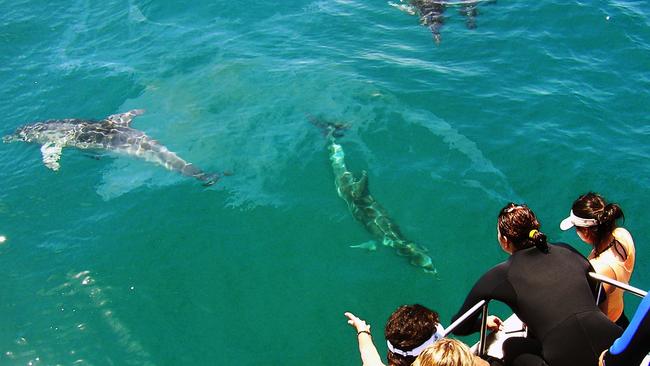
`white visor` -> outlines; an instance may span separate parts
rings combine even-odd
[[[567,230],[574,226],[579,227],[589,227],[598,225],[598,221],[594,219],[589,219],[581,218],[575,215],[571,209],[569,217],[565,218],[560,224],[561,230]]]
[[[439,323],[436,325],[436,329],[433,334],[429,339],[419,346],[409,351],[401,350],[395,347],[387,339],[387,345],[390,352],[406,357],[411,356],[417,357],[421,352],[429,346],[437,341],[438,339],[443,338],[444,329]]]

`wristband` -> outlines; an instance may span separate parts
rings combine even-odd
[[[357,333],[358,336],[363,333],[365,333],[372,337],[372,333],[371,335],[370,331],[366,330],[362,330]]]

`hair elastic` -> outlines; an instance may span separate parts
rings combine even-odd
[[[530,231],[528,237],[531,239],[533,239],[536,233],[537,234],[539,231],[536,229],[534,229]]]

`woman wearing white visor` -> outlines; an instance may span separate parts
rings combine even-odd
[[[596,193],[590,192],[581,196],[574,202],[569,216],[560,223],[561,230],[567,230],[575,226],[577,234],[581,240],[593,247],[588,258],[596,272],[600,274],[628,284],[633,271],[635,260],[635,246],[631,235],[626,229],[617,226],[616,221],[620,218],[624,218],[623,212],[619,205],[612,203],[607,203],[603,197]],[[627,327],[629,321],[624,313],[623,290],[604,283],[603,287],[607,295],[606,300],[600,304],[600,307],[610,319],[623,328]]]

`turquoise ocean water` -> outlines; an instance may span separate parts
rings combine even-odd
[[[633,285],[650,288],[648,248],[650,207],[650,18],[645,1],[502,1],[480,5],[475,29],[468,29],[458,7],[448,7],[439,47],[417,19],[381,1],[356,0],[259,2],[191,1],[0,1],[0,132],[5,135],[24,123],[54,118],[99,118],[136,108],[148,110],[132,124],[206,171],[233,171],[210,189],[190,179],[138,159],[107,154],[94,159],[79,150],[65,150],[58,173],[44,168],[37,144],[0,144],[0,234],[8,238],[0,247],[0,356],[1,365],[339,365],[360,363],[355,338],[342,313],[349,310],[369,320],[381,352],[386,352],[381,330],[387,317],[398,305],[417,302],[438,310],[446,324],[473,283],[487,269],[506,258],[495,240],[496,213],[508,201],[527,202],[537,213],[548,236],[589,252],[573,232],[561,232],[558,225],[578,195],[592,189],[621,204],[638,248]],[[427,275],[385,246],[374,252],[349,248],[372,239],[336,194],[323,136],[307,121],[306,114],[348,123],[351,127],[340,141],[352,171],[368,170],[371,192],[400,226],[404,236],[429,249],[439,276]],[[627,297],[628,314],[639,300]]]

